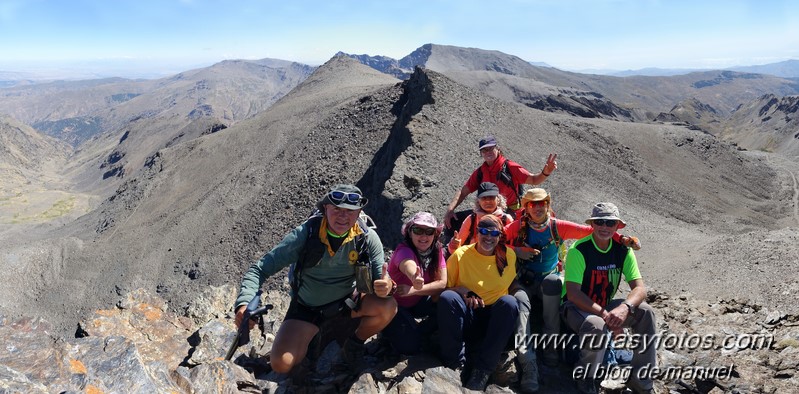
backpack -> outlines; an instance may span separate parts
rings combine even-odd
[[[506,185],[516,192],[516,196],[517,198],[516,202],[520,204],[522,195],[524,194],[523,185],[516,185],[513,181],[512,176],[508,167],[508,163],[510,160],[506,159],[503,163],[498,176],[498,180]],[[483,182],[483,173],[482,168],[479,168],[477,174],[477,181],[478,185]]]
[[[298,296],[300,287],[302,282],[302,272],[306,269],[316,266],[327,251],[327,245],[321,242],[318,236],[323,216],[322,212],[316,209],[305,222],[310,224],[305,244],[299,256],[297,261],[291,264],[288,275],[289,282],[291,286],[292,296]],[[355,245],[355,250],[358,254],[356,267],[366,267],[366,272],[371,273],[371,263],[366,246],[366,236],[370,230],[376,230],[376,226],[371,218],[361,211],[357,224],[363,232],[355,236],[353,241]],[[359,291],[367,289],[358,288]]]
[[[467,245],[472,243],[471,241],[476,231],[478,221],[476,219],[477,215],[474,211],[467,217],[471,218],[471,228],[465,240],[462,241],[461,245]],[[509,218],[509,214],[503,213],[502,217],[501,222],[503,226],[507,226],[513,220]]]
[[[558,250],[558,272],[563,271],[563,262],[565,262],[566,255],[568,252],[568,246],[560,236],[557,227],[557,220],[554,216],[554,211],[550,211],[550,222],[549,226],[551,239],[555,242],[555,245]],[[520,228],[514,243],[518,245],[524,245],[527,233],[525,229]]]

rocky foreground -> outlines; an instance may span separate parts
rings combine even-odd
[[[45,319],[39,318],[13,321],[0,317],[0,393],[120,392],[177,393],[238,392],[255,393],[336,392],[381,393],[449,393],[462,391],[456,372],[439,366],[434,355],[426,355],[409,358],[387,357],[377,341],[369,342],[368,369],[359,375],[349,374],[338,359],[338,345],[334,340],[319,351],[315,365],[304,364],[288,377],[271,372],[262,356],[268,353],[273,338],[288,305],[287,293],[280,289],[265,292],[264,299],[276,307],[265,319],[264,331],[253,330],[251,344],[239,349],[232,361],[224,361],[224,355],[235,334],[230,305],[236,290],[229,286],[208,288],[178,316],[168,311],[164,300],[143,290],[132,291],[112,309],[99,310],[78,325],[75,338],[56,338]],[[799,380],[799,316],[731,300],[709,303],[696,300],[689,293],[673,297],[652,291],[648,300],[657,310],[661,344],[658,354],[660,369],[668,371],[656,382],[657,393],[793,393]],[[571,393],[574,387],[569,377],[571,369],[563,365],[559,371],[542,369],[542,393]],[[514,392],[519,389],[513,363],[509,360],[493,377],[487,392]]]

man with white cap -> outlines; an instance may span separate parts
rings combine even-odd
[[[597,373],[603,360],[609,332],[619,335],[626,326],[640,338],[634,343],[631,375],[626,385],[636,393],[652,393],[653,382],[648,376],[639,375],[639,371],[645,372],[656,367],[655,331],[657,326],[654,311],[645,301],[647,292],[633,250],[612,239],[615,231],[627,225],[620,217],[618,208],[613,203],[603,202],[594,206],[590,217],[585,221],[594,229],[592,234],[575,242],[569,250],[565,264],[565,286],[563,295],[566,300],[560,310],[567,325],[581,337],[580,363],[573,374],[581,393],[596,393],[595,378],[600,378]],[[632,289],[625,299],[614,299],[622,274]]]

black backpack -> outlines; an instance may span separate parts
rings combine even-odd
[[[502,182],[516,192],[517,203],[520,203],[522,195],[524,194],[523,185],[517,185],[514,183],[508,167],[508,163],[511,160],[506,159],[503,163],[500,171],[498,175],[498,181]],[[479,184],[483,182],[483,173],[482,168],[478,168],[477,177],[477,183]]]

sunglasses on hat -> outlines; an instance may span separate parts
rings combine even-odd
[[[362,197],[359,193],[349,193],[335,190],[328,193],[329,199],[335,204],[340,204],[346,202],[353,204],[357,204],[361,201]]]

